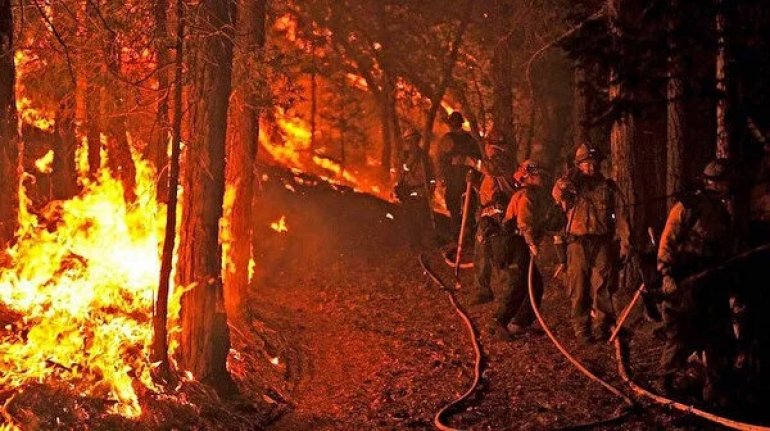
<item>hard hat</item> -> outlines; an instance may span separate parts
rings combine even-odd
[[[732,175],[732,170],[728,159],[721,158],[713,160],[706,165],[701,176],[702,179],[707,180],[729,180]]]
[[[591,159],[598,161],[603,159],[603,156],[599,150],[595,148],[589,146],[585,144],[580,144],[576,150],[575,159],[575,165]]]
[[[418,130],[414,127],[409,127],[403,132],[402,137],[404,140],[408,140],[414,138],[421,138],[421,134],[419,130]]]
[[[461,127],[464,122],[465,121],[463,116],[460,112],[456,111],[453,111],[449,116],[447,120],[447,122],[450,126]]]
[[[542,167],[535,161],[531,159],[527,159],[520,164],[518,169],[523,173],[523,178],[530,175],[534,175],[543,173]]]

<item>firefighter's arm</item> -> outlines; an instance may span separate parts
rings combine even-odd
[[[632,249],[631,238],[631,227],[628,215],[628,207],[623,195],[615,183],[612,183],[616,198],[615,206],[615,223],[616,235],[620,242],[620,255],[623,260],[629,257]]]
[[[534,208],[534,202],[532,198],[532,194],[526,189],[519,192],[520,198],[515,202],[517,217],[517,227],[519,231],[524,238],[530,249],[536,248],[535,229],[536,218]]]
[[[556,203],[560,205],[564,211],[571,207],[574,203],[576,193],[574,184],[569,180],[565,178],[557,180],[552,190],[552,196]]]
[[[657,265],[658,271],[664,276],[672,276],[673,267],[678,258],[678,252],[682,239],[684,222],[687,214],[684,206],[681,202],[677,202],[672,208],[667,218],[665,227],[661,236],[657,257]]]

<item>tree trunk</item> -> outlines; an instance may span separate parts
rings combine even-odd
[[[57,200],[67,200],[73,197],[77,194],[77,171],[75,157],[76,145],[76,122],[74,118],[76,111],[73,111],[74,105],[62,103],[56,117],[55,133],[54,138],[54,157],[52,165],[52,172],[51,177],[53,198]]]
[[[17,168],[19,160],[19,142],[17,122],[17,114],[15,102],[15,74],[13,42],[13,25],[11,0],[0,0],[0,180],[0,247],[5,247],[13,238],[17,226],[18,200],[17,190],[19,178],[19,172]]]
[[[634,119],[630,112],[624,111],[613,122],[610,135],[610,146],[612,158],[612,177],[617,184],[625,201],[627,216],[632,227],[638,226],[636,206],[637,201],[636,194],[633,149],[633,143],[635,134]],[[623,36],[621,28],[619,24],[622,0],[608,0],[608,18],[615,45],[621,50],[621,40]],[[610,82],[609,95],[611,103],[617,104],[630,99],[616,69],[612,68],[610,74]]]
[[[154,335],[152,349],[152,361],[162,363],[158,369],[161,379],[168,380],[171,375],[168,357],[168,337],[167,333],[168,303],[176,228],[177,202],[177,191],[179,179],[181,143],[182,103],[184,30],[184,0],[177,0],[177,28],[176,33],[174,91],[174,104],[171,157],[169,161],[169,181],[167,189],[167,212],[158,291],[153,316],[153,323]]]
[[[249,263],[252,256],[251,242],[252,236],[252,209],[254,202],[254,184],[256,169],[256,158],[259,135],[260,100],[257,89],[254,85],[255,75],[259,76],[260,71],[254,71],[252,67],[260,65],[265,42],[266,0],[242,0],[240,4],[239,29],[238,34],[243,36],[244,40],[238,45],[243,48],[237,53],[236,76],[237,87],[242,90],[242,108],[239,113],[238,126],[229,148],[227,170],[227,181],[236,189],[231,211],[230,224],[232,237],[229,260],[232,264],[224,274],[224,289],[225,306],[229,319],[236,321],[243,317],[243,298],[249,283]]]
[[[719,158],[730,158],[732,152],[728,126],[728,110],[730,109],[728,101],[728,79],[726,71],[727,67],[727,50],[725,26],[726,24],[724,10],[725,4],[723,0],[716,0],[717,11],[715,22],[715,26],[717,42],[716,47],[716,92],[717,96],[716,119],[717,134],[716,147],[716,156]]]
[[[168,101],[169,93],[169,78],[167,66],[169,59],[167,44],[168,40],[167,19],[168,0],[155,0],[153,5],[154,23],[154,46],[156,53],[158,92],[158,99],[156,110],[155,133],[148,147],[147,158],[159,172],[164,171],[167,161],[167,151],[169,132],[169,105]],[[166,196],[167,192],[164,187],[158,186],[158,196]],[[160,185],[167,184],[161,178]]]
[[[310,142],[310,151],[315,151],[316,147],[317,117],[317,78],[316,57],[315,42],[311,40],[311,53],[312,57],[311,72],[311,102],[310,125],[311,129]]]
[[[573,147],[576,148],[581,144],[590,145],[590,140],[588,126],[589,99],[586,91],[587,77],[587,73],[584,64],[579,60],[574,63],[574,69],[573,80],[574,84],[572,121],[573,139]]]
[[[497,43],[494,50],[491,65],[491,74],[493,91],[492,112],[494,126],[505,138],[506,143],[510,146],[513,154],[517,154],[518,146],[516,139],[514,127],[513,108],[513,94],[512,79],[513,73],[512,48],[510,38],[506,38]]]
[[[78,0],[76,7],[76,19],[77,23],[76,36],[76,41],[77,47],[74,58],[75,83],[74,124],[74,136],[78,144],[82,142],[82,137],[86,135],[87,106],[88,77],[86,64],[87,59],[83,49],[88,39],[88,31],[86,26],[87,18],[88,0]]]
[[[123,98],[124,89],[117,82],[113,82],[111,106],[111,120],[109,125],[110,135],[107,141],[107,164],[114,178],[120,180],[124,189],[124,198],[127,203],[135,202],[136,196],[136,170],[133,161],[127,135],[126,116]],[[121,72],[121,57],[116,33],[111,32],[108,39],[108,45],[106,50],[107,66],[113,75],[118,76]]]
[[[669,0],[668,26],[668,47],[669,51],[667,61],[668,76],[667,81],[667,140],[666,163],[666,184],[667,206],[669,210],[675,201],[675,196],[681,189],[684,176],[684,136],[685,126],[684,95],[682,78],[683,68],[683,61],[677,34],[680,28],[681,17],[680,15],[679,0]]]
[[[89,177],[94,179],[98,173],[101,163],[101,102],[103,90],[99,85],[94,84],[90,86],[90,96],[87,101],[87,131],[88,147],[87,151],[89,171]]]
[[[182,369],[190,371],[196,379],[212,385],[222,392],[230,392],[235,388],[225,366],[230,346],[222,283],[222,252],[218,234],[220,220],[223,210],[226,129],[228,104],[231,89],[232,45],[235,8],[233,2],[218,0],[203,0],[197,7],[191,28],[195,29],[193,37],[195,58],[191,66],[192,74],[190,140],[186,157],[186,166],[183,184],[186,198],[183,203],[183,209],[177,273],[179,278],[179,285],[192,287],[181,297],[181,337],[179,362]]]

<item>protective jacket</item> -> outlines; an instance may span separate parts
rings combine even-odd
[[[663,275],[670,274],[677,278],[683,276],[682,271],[690,272],[695,268],[700,268],[720,261],[726,258],[732,250],[730,237],[731,227],[730,217],[725,204],[718,195],[710,192],[699,192],[694,195],[679,201],[672,208],[667,219],[665,228],[662,234],[658,255],[658,269]]]
[[[434,176],[432,164],[425,151],[420,148],[413,148],[415,149],[405,150],[402,156],[399,172],[399,179],[397,189],[401,189],[400,194],[406,193],[406,197],[425,197],[426,191],[426,181],[428,185],[434,180]],[[398,199],[403,199],[400,195]]]
[[[549,213],[553,206],[553,202],[543,187],[530,185],[521,188],[514,193],[507,207],[506,211],[504,224],[515,226],[519,235],[523,236],[526,244],[537,244],[545,230],[545,222],[551,217]]]
[[[628,250],[630,237],[630,228],[625,209],[623,198],[616,184],[611,180],[604,177],[600,174],[592,177],[577,174],[570,177],[566,177],[557,181],[553,189],[552,194],[555,200],[566,209],[566,232],[568,236],[578,237],[588,235],[602,236],[607,235],[613,235],[620,242],[621,250]]]

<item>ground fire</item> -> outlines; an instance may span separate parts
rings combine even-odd
[[[770,304],[766,290],[770,252],[770,21],[770,6],[764,0],[401,1],[353,0],[0,0],[0,431],[69,430],[469,430],[646,429],[770,431]]]

